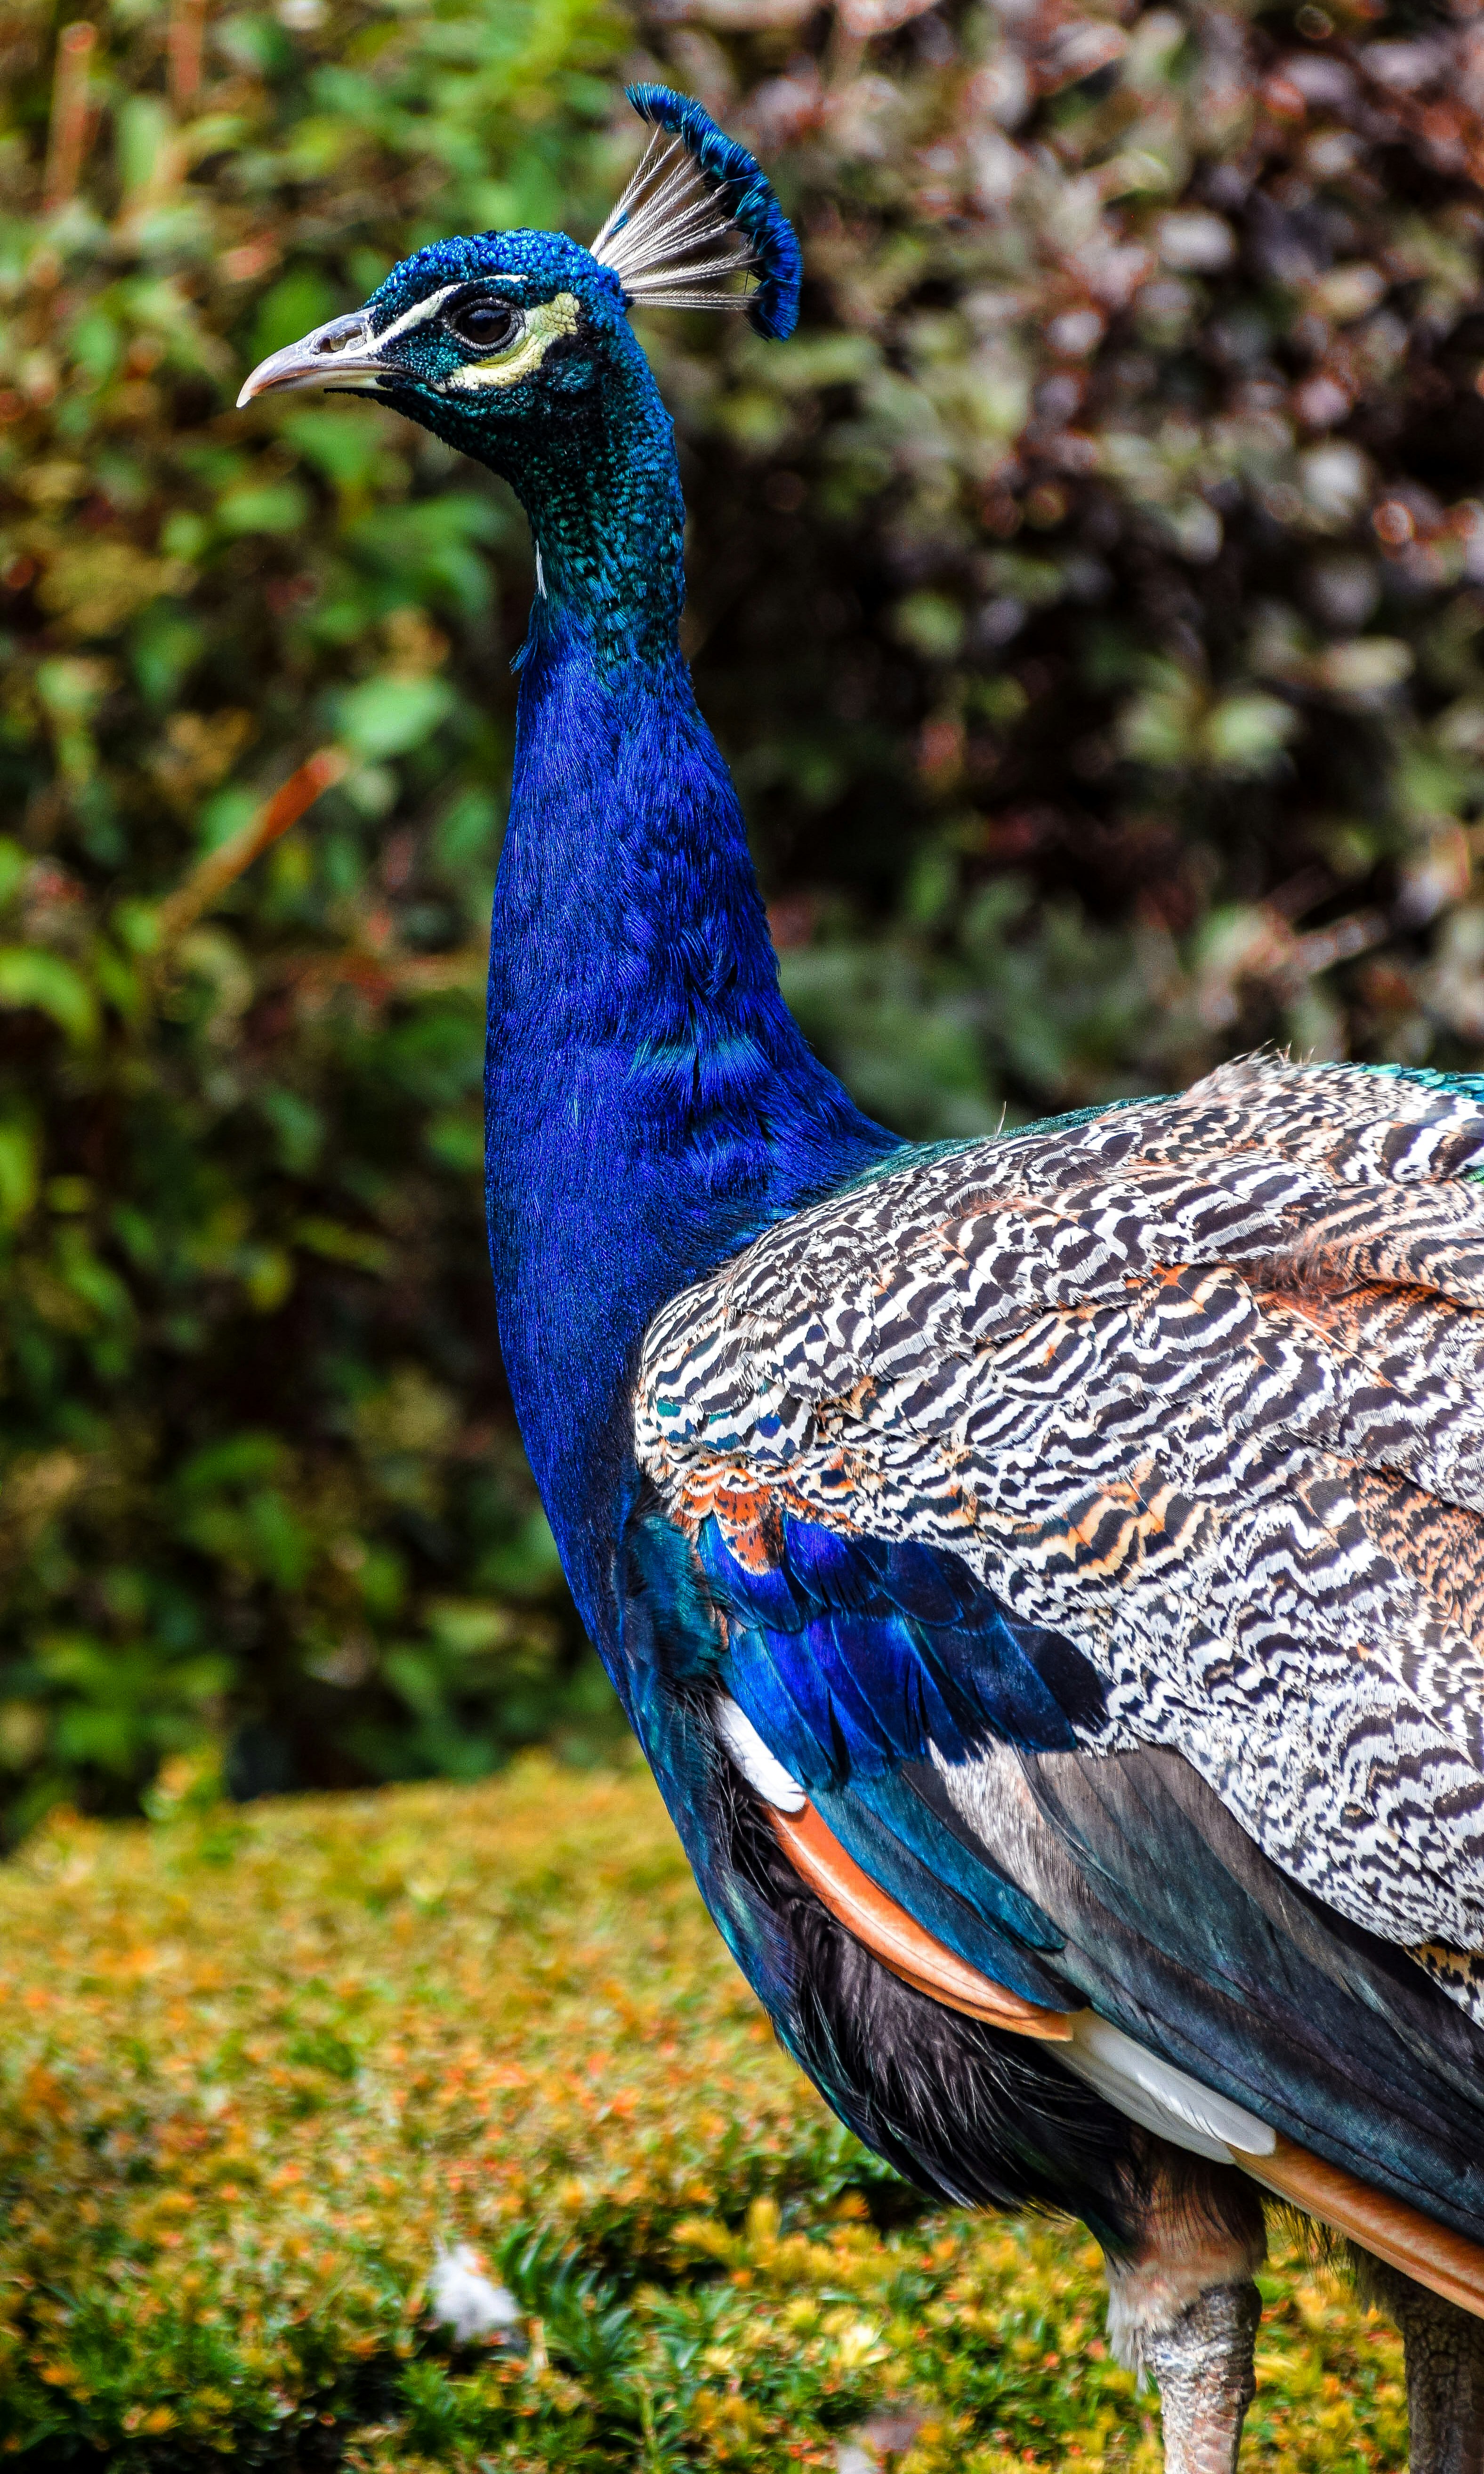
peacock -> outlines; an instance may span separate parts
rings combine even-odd
[[[552,231],[485,232],[419,249],[360,307],[261,363],[240,400],[309,385],[372,394],[505,478],[529,518],[537,582],[520,669],[513,791],[493,911],[486,1076],[488,1219],[502,1351],[523,1435],[576,1602],[656,1776],[711,1914],[791,2053],[859,2137],[922,2189],[957,2205],[1062,2209],[1083,2219],[1106,2251],[1113,2343],[1157,2382],[1174,2474],[1230,2474],[1253,2388],[1266,2201],[1289,2202],[1345,2240],[1406,2337],[1413,2474],[1484,2467],[1484,1077],[1246,1057],[1171,1098],[1117,1103],[988,1139],[913,1147],[866,1117],[813,1054],[784,1005],[738,801],[679,651],[684,514],[669,419],[628,316],[631,306],[740,309],[764,338],[791,332],[801,285],[798,242],[758,163],[691,99],[648,84],[629,90],[648,149],[591,249]]]

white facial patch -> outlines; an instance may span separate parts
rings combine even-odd
[[[464,366],[441,381],[442,392],[471,392],[515,385],[533,373],[540,365],[550,347],[560,336],[576,332],[581,309],[575,294],[563,292],[526,311],[522,331],[509,347],[485,360]]]
[[[447,301],[455,294],[468,288],[468,278],[447,284],[425,299],[415,303],[387,327],[375,336],[368,334],[368,347],[377,349],[394,341],[436,317]],[[482,278],[477,279],[486,289],[499,289],[501,278]]]
[[[465,288],[463,282],[446,284],[433,294],[414,303],[398,317],[389,327],[367,340],[374,350],[389,344],[436,316],[441,306],[452,294]]]

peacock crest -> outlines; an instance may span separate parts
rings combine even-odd
[[[695,101],[654,84],[629,86],[628,101],[654,132],[644,156],[591,247],[591,255],[619,278],[628,302],[645,301],[672,308],[744,310],[757,332],[777,340],[791,335],[797,321],[801,265],[798,242],[762,168],[742,146],[725,134]],[[752,279],[740,290],[731,279],[740,276]]]

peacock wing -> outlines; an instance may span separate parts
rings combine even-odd
[[[1436,2284],[1441,2223],[1464,2237],[1448,2293],[1484,2308],[1484,2032],[1440,1995],[1403,1953],[1350,1925],[1278,1871],[1178,1753],[1077,1750],[1089,1685],[1067,1642],[1031,1633],[998,1611],[953,1559],[844,1540],[783,1515],[766,1567],[738,1572],[695,1554],[649,1493],[636,1504],[627,1540],[629,1607],[652,1670],[664,1669],[658,1726],[690,1742],[646,1737],[718,1920],[804,2065],[868,2140],[950,2197],[996,2197],[1007,2138],[1021,2142],[1019,2196],[1061,2196],[1046,2159],[1079,2141],[1071,2187],[1098,2192],[1094,2164],[1115,2165],[1124,2142],[1058,2103],[1058,2065],[1125,2117],[1201,2155],[1240,2164]],[[883,2003],[881,1976],[835,1977],[806,1935],[791,1946],[773,1866],[774,1949],[762,1956],[749,1903],[760,1879],[756,1829],[717,1819],[706,1735],[773,1827],[788,1863],[869,1953],[907,1986],[1004,2032],[975,2104],[912,2128],[911,2104],[881,2102],[895,2059],[910,2095],[934,2083],[914,2054],[940,2032]],[[839,2050],[852,2038],[869,2050],[868,2069],[838,2077]],[[1316,2160],[1326,2160],[1335,2188],[1316,2184]],[[1032,1749],[1059,1734],[1072,1750]]]
[[[868,1873],[884,1863],[883,1831],[918,1866],[903,1882],[953,1949],[970,1938],[949,1892],[1034,1952],[1006,1892],[962,1885],[912,1805],[886,1815],[908,1764],[965,1765],[998,1743],[1024,1755],[1178,1753],[1272,1863],[1347,1923],[1416,1954],[1462,2003],[1477,2001],[1472,1953],[1484,1947],[1484,1677],[1476,1642],[1483,1556],[1484,1118],[1472,1084],[1261,1060],[1223,1070],[1178,1101],[1128,1106],[1082,1124],[902,1162],[782,1225],[660,1313],[646,1337],[636,1398],[637,1456],[658,1517],[687,1543],[715,1622],[722,1678],[764,1742],[818,1801],[848,1794],[839,1824]]]

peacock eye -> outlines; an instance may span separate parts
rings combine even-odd
[[[474,300],[455,308],[449,321],[451,330],[460,340],[484,351],[497,350],[511,342],[520,325],[519,314],[511,308],[492,302]]]

